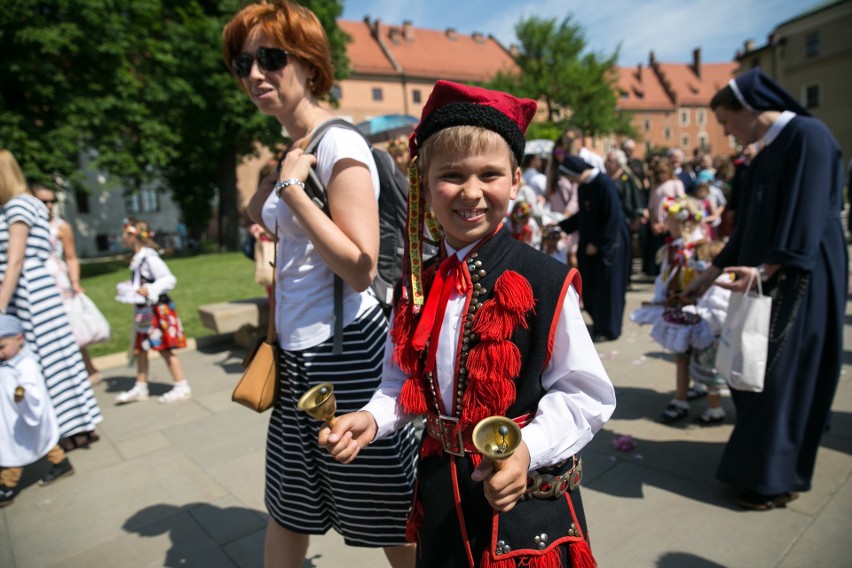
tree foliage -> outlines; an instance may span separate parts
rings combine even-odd
[[[281,141],[281,127],[274,119],[261,115],[233,81],[222,59],[221,35],[224,25],[242,5],[238,0],[132,0],[6,0],[0,14],[0,144],[13,152],[28,175],[37,179],[60,175],[78,189],[85,189],[78,162],[81,151],[93,149],[97,166],[122,181],[125,191],[136,191],[142,183],[158,180],[168,187],[193,233],[207,225],[212,197],[218,196],[222,237],[219,242],[232,249],[237,243],[236,165],[241,158],[254,153],[258,142],[271,146]],[[345,38],[335,21],[342,11],[341,0],[302,1],[318,15],[329,35],[336,67],[341,77],[346,71]]]
[[[589,135],[632,132],[630,117],[617,109],[618,96],[616,85],[615,65],[618,57],[618,49],[610,56],[586,51],[587,45],[583,29],[569,14],[562,21],[531,16],[516,23],[515,30],[519,44],[519,54],[515,59],[521,73],[501,73],[487,86],[543,102],[546,113],[546,123],[540,126],[543,133],[556,127],[561,131],[567,126],[577,126]]]

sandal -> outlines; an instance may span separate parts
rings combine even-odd
[[[693,386],[688,389],[687,396],[687,401],[691,401],[700,399],[706,397],[708,394],[706,387],[697,387]]]
[[[689,413],[689,409],[680,406],[673,403],[669,403],[660,416],[660,422],[667,424],[671,424],[685,418]]]
[[[722,424],[724,422],[725,416],[724,414],[720,416],[713,416],[705,412],[705,413],[695,418],[695,422],[701,426],[714,426]]]
[[[738,506],[746,509],[760,511],[765,511],[783,507],[788,503],[798,498],[799,494],[796,492],[788,492],[772,495],[765,495],[749,490],[741,494],[735,501]]]

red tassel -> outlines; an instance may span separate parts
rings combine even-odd
[[[393,324],[390,331],[390,335],[393,345],[393,359],[402,371],[408,375],[412,374],[418,359],[417,354],[411,346],[411,336],[413,332],[414,320],[413,309],[411,303],[407,301],[400,301],[395,307]]]
[[[417,543],[417,534],[422,525],[424,516],[423,505],[421,501],[416,497],[412,504],[412,508],[409,515],[406,526],[406,541],[410,543]]]
[[[497,280],[494,287],[494,300],[508,310],[523,315],[525,315],[533,309],[535,304],[532,289],[528,281],[518,273],[513,271],[506,271]]]
[[[516,345],[508,340],[499,340],[481,342],[470,350],[467,363],[469,377],[474,381],[490,381],[498,377],[504,377],[510,379],[516,378],[520,372],[520,353]]]
[[[571,543],[569,548],[569,552],[572,564],[572,568],[596,568],[597,564],[595,559],[588,544],[583,538],[579,540]]]
[[[400,393],[399,402],[406,413],[413,414],[425,414],[428,410],[426,399],[426,390],[421,377],[416,375],[407,379],[403,385]]]
[[[519,316],[514,312],[507,310],[494,301],[486,301],[481,306],[477,312],[471,331],[483,340],[498,339],[508,339],[520,325],[526,325],[525,318]]]
[[[420,460],[440,454],[443,450],[441,443],[437,440],[428,435],[424,434],[424,439],[420,449],[420,453],[419,456]]]

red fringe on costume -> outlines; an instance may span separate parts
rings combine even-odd
[[[512,557],[492,559],[491,555],[488,550],[484,551],[479,564],[480,568],[563,568],[561,551],[559,546],[555,546],[542,555],[520,555]],[[596,568],[597,564],[587,542],[582,539],[569,543],[569,553],[572,568]]]

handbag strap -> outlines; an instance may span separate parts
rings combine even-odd
[[[763,295],[762,284],[762,279],[759,277],[755,278],[755,273],[751,272],[749,279],[747,283],[746,290],[743,295],[747,295],[751,289],[752,282],[756,280],[757,285],[758,293],[761,297]]]
[[[271,290],[268,303],[269,309],[268,323],[266,339],[270,343],[277,341],[277,336],[275,323],[276,303],[276,284],[277,262],[278,230],[278,222],[276,219],[276,224],[275,237],[273,243],[273,260],[271,264],[273,268]]]

